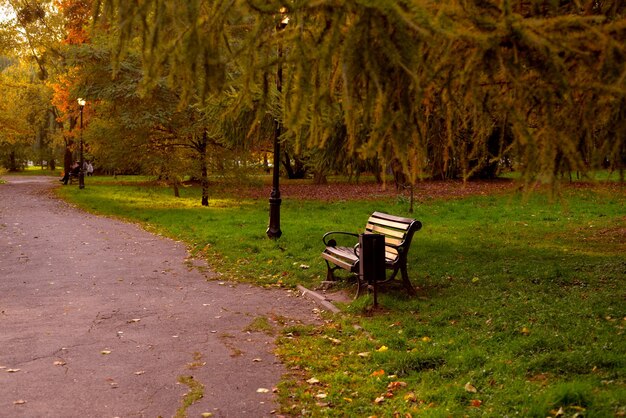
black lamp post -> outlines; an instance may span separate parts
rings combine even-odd
[[[270,215],[268,228],[266,232],[268,237],[274,239],[279,238],[282,234],[280,227],[280,208],[282,200],[279,188],[280,154],[280,144],[279,140],[282,130],[281,122],[277,116],[275,122],[273,160],[273,176],[272,189],[269,200]],[[283,52],[282,45],[279,41],[278,48],[278,63],[276,79],[276,86],[279,98],[279,100],[282,92],[282,58]],[[288,23],[289,19],[285,14],[285,8],[280,10],[283,16],[276,28],[277,31],[284,29]]]
[[[79,182],[79,189],[84,189],[85,185],[84,180],[84,164],[83,141],[83,109],[86,103],[86,99],[78,98],[78,102],[80,111],[80,159]]]

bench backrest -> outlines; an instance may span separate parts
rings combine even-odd
[[[408,251],[414,232],[422,228],[422,223],[414,219],[400,217],[379,212],[374,212],[370,217],[366,225],[366,232],[381,234],[385,236],[385,244],[386,258],[390,260],[397,260],[400,254],[398,250],[401,247],[401,253],[405,256]]]

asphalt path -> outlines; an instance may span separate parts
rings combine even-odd
[[[5,176],[6,184],[0,184],[0,417],[170,417],[175,415],[191,387],[178,381],[182,376],[192,376],[194,381],[204,386],[203,397],[187,409],[187,417],[199,417],[205,412],[217,417],[270,417],[277,408],[274,389],[285,369],[274,354],[274,336],[249,327],[257,317],[266,318],[274,325],[317,321],[317,310],[312,301],[285,290],[260,288],[245,284],[223,282],[208,270],[190,266],[185,245],[147,232],[135,225],[83,212],[55,198],[51,190],[60,186],[56,178]]]

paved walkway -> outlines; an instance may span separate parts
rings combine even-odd
[[[285,371],[273,353],[273,336],[245,330],[256,317],[287,318],[288,322],[316,321],[313,302],[289,292],[206,280],[205,274],[185,263],[187,254],[183,245],[148,233],[133,225],[84,213],[54,198],[50,191],[59,182],[45,177],[4,177],[8,184],[0,184],[0,417],[172,417],[190,388],[176,381],[182,376],[190,376],[204,386],[204,397],[188,409],[188,417],[198,417],[206,411],[217,417],[269,417],[276,406],[272,389]],[[265,393],[258,388],[271,389]]]

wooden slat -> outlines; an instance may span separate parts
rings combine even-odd
[[[415,220],[414,219],[401,217],[379,212],[375,212],[370,216],[390,220],[404,223],[411,223]]]
[[[339,258],[335,257],[334,257],[330,254],[323,252],[322,255],[323,258],[342,268],[346,270],[351,271],[354,265],[347,262]]]
[[[359,259],[354,252],[353,248],[349,247],[326,247],[325,252],[337,257],[340,257],[346,259],[355,261]]]
[[[398,257],[398,255],[397,253],[393,254],[395,253],[386,252],[385,255],[387,260],[391,261],[395,261]]]
[[[368,221],[368,222],[373,224],[377,224],[390,227],[399,229],[405,231],[409,230],[410,224],[411,223],[403,223],[381,219],[383,218],[370,217]]]
[[[403,242],[403,240],[398,239],[389,237],[385,237],[385,239],[386,245],[390,245],[389,244],[398,246],[402,244]]]
[[[385,248],[385,251],[393,254],[396,255],[398,254],[398,250],[395,248],[387,245]]]
[[[403,239],[405,235],[405,232],[395,230],[386,228],[368,223],[366,227],[366,230],[373,232],[379,233],[384,235]]]

